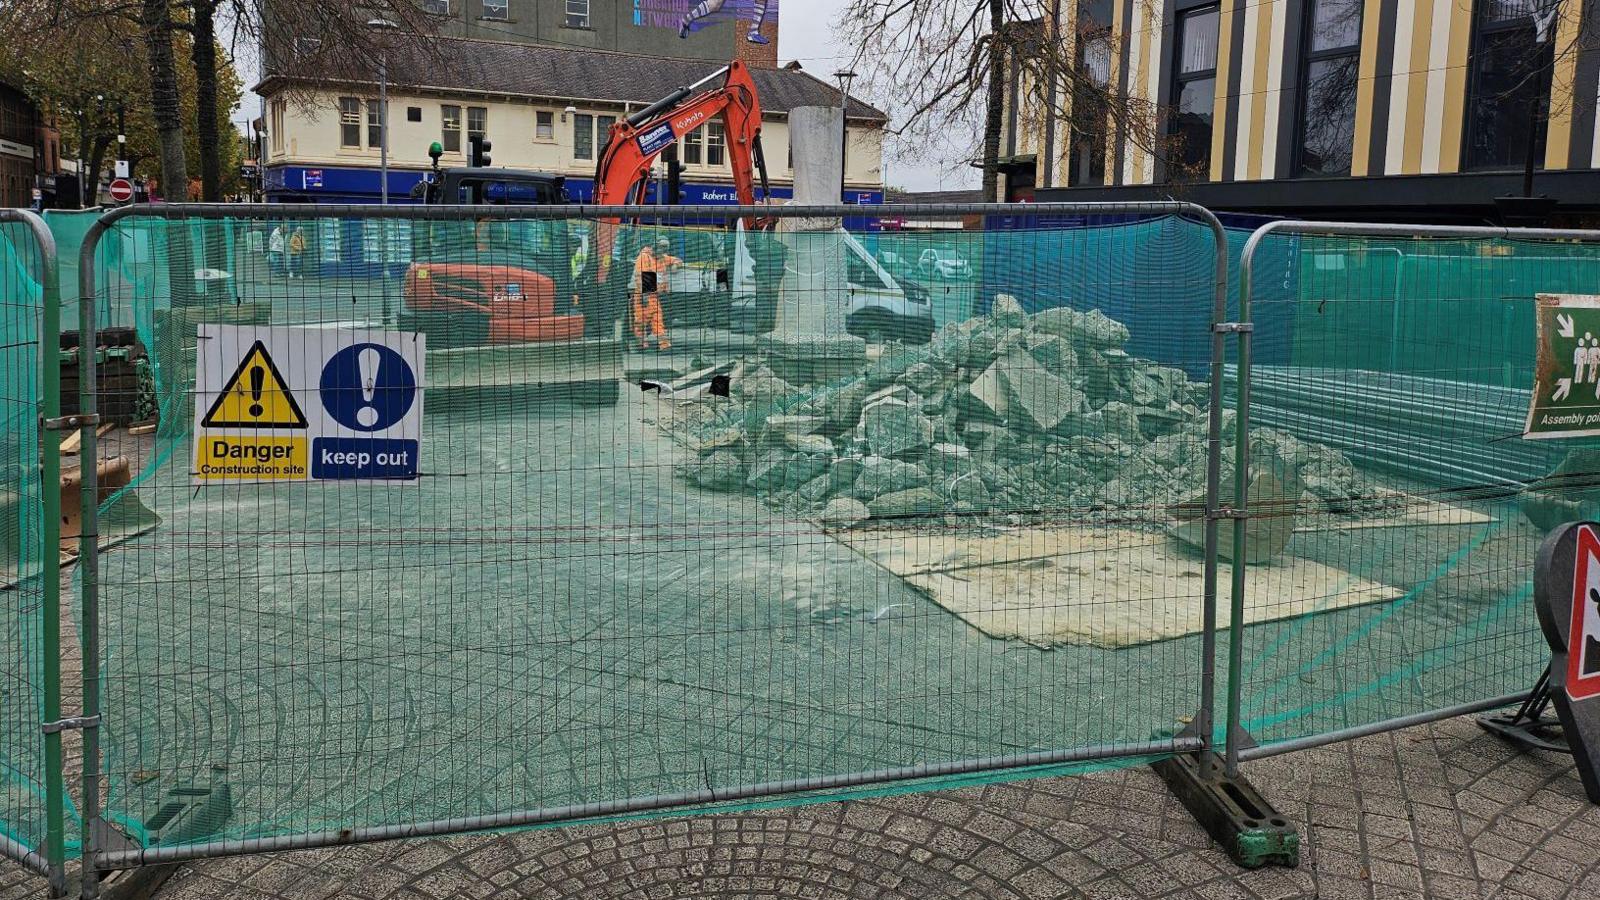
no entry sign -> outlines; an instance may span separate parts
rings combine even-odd
[[[119,203],[125,203],[133,199],[134,193],[133,183],[124,178],[119,178],[112,181],[109,187],[109,193],[112,200]]]

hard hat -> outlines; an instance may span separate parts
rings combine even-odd
[[[666,238],[660,238],[656,244],[658,248],[669,249],[671,245],[670,240]]]

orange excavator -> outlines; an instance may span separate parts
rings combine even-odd
[[[762,113],[757,88],[746,64],[737,60],[692,85],[686,86],[615,123],[597,164],[593,202],[603,205],[644,205],[655,159],[688,134],[720,116],[729,144],[729,157],[736,197],[742,207],[766,202],[770,194],[769,178],[761,141]],[[608,219],[597,230],[598,280],[606,282],[617,219]],[[746,228],[763,228],[767,221],[747,218]],[[725,75],[721,87],[707,87]],[[756,177],[760,180],[760,197],[756,192]]]
[[[570,302],[584,284],[605,285],[620,219],[596,222],[592,247],[570,235],[565,223],[479,221],[469,244],[463,237],[461,259],[416,260],[407,271],[399,320],[404,329],[429,333],[430,382],[439,371],[448,386],[467,386],[481,370],[502,373],[511,365],[513,382],[559,385],[593,383],[600,402],[615,402],[622,371],[621,305],[601,299],[614,291],[593,290],[594,301],[580,309]],[[771,193],[760,138],[762,115],[756,86],[745,64],[736,60],[703,80],[679,90],[614,124],[597,166],[594,201],[606,205],[643,204],[654,160],[690,132],[720,116],[726,130],[736,195],[741,205],[757,205],[757,175],[763,200]],[[481,166],[440,170],[441,147],[434,145],[432,177],[414,193],[429,204],[538,204],[566,202],[564,179],[556,175]],[[530,259],[529,244],[564,248],[560,259]],[[497,232],[518,229],[538,231],[540,235],[497,237]],[[765,221],[746,220],[746,228],[765,227]],[[725,75],[721,87],[709,87]]]
[[[729,155],[736,194],[741,206],[757,205],[754,180],[759,173],[763,202],[770,191],[761,141],[762,114],[757,90],[746,64],[737,60],[695,84],[684,87],[614,124],[607,144],[597,162],[594,202],[604,205],[644,204],[650,170],[658,155],[688,134],[720,115],[732,150]],[[707,89],[707,85],[726,74],[722,87]]]

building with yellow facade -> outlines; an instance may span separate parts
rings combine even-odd
[[[1216,210],[1306,216],[1473,221],[1501,219],[1512,204],[1499,198],[1523,195],[1531,159],[1532,194],[1549,196],[1567,221],[1600,213],[1596,103],[1600,74],[1600,4],[1593,0],[1059,0],[1035,26],[1070,55],[1079,87],[1029,91],[1024,71],[1013,71],[1014,102],[1008,112],[1005,161],[1011,197],[1062,200],[1192,199]],[[1109,96],[1110,116],[1071,101],[1098,86]]]

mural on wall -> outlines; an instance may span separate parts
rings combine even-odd
[[[768,44],[768,39],[759,32],[769,14],[776,20],[778,0],[634,0],[634,25],[644,27],[676,29],[682,39],[703,28],[720,21],[736,20],[748,24],[746,37],[751,43]]]

